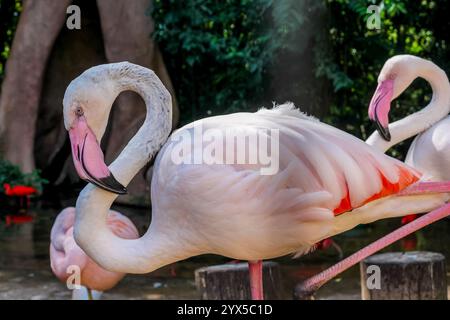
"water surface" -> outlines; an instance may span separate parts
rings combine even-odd
[[[58,208],[46,208],[42,206],[36,206],[27,213],[33,218],[32,222],[9,222],[5,212],[0,215],[0,299],[70,299],[71,293],[51,272],[48,252],[51,227],[56,216],[62,210]],[[128,275],[114,288],[104,294],[103,299],[198,299],[194,281],[194,269],[210,265],[226,263],[231,260],[218,256],[206,255],[193,258],[165,267],[146,275]],[[320,250],[295,260],[285,257],[274,260],[280,262],[284,286],[284,298],[290,299],[295,285],[303,279],[314,274],[340,260],[336,250],[330,248],[326,250]],[[344,234],[335,237],[335,241],[341,246],[345,257],[399,226],[399,219],[391,219],[366,226],[361,226]],[[416,244],[416,249],[443,253],[447,258],[447,269],[450,271],[448,259],[450,255],[450,219],[430,226],[418,233],[416,237],[403,244],[407,249]],[[359,267],[355,266],[323,287],[317,294],[317,299],[360,299]],[[115,209],[127,215],[137,226],[142,235],[150,222],[150,213],[144,209],[125,207],[116,207]],[[402,243],[396,243],[383,251],[402,251]],[[68,205],[75,202],[68,201]]]

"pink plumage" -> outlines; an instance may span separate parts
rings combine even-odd
[[[155,212],[177,212],[187,211],[194,217],[203,217],[196,222],[198,227],[209,240],[208,244],[221,244],[210,249],[215,253],[243,260],[249,257],[255,260],[297,252],[308,252],[315,243],[332,235],[332,222],[334,216],[362,206],[369,202],[394,194],[420,179],[419,173],[397,160],[383,155],[353,136],[308,117],[297,110],[290,103],[271,110],[262,110],[253,114],[241,113],[215,117],[197,121],[175,132],[160,152],[156,161],[152,185],[152,197]],[[187,131],[191,132],[201,126],[204,131],[211,129],[223,131],[237,127],[242,130],[242,135],[250,135],[249,131],[256,127],[278,130],[282,133],[279,138],[280,154],[279,170],[277,174],[264,176],[259,173],[259,165],[186,165],[174,163],[171,158],[180,135]],[[185,153],[184,157],[190,158],[191,154]],[[223,239],[235,239],[231,243]],[[230,245],[235,242],[236,247]]]
[[[75,207],[67,207],[58,216],[55,221],[51,231],[50,256],[52,272],[64,283],[72,273],[68,273],[68,267],[75,265],[79,267],[81,272],[81,285],[93,290],[102,291],[108,290],[115,286],[125,275],[124,273],[115,272],[111,272],[104,269],[97,264],[90,258],[86,254],[76,243],[73,236],[73,228],[75,217]],[[138,231],[130,219],[116,211],[110,210],[107,220],[107,225],[114,234],[124,239],[135,239],[139,236]]]
[[[153,71],[125,62],[94,67],[82,74],[69,85],[64,97],[64,120],[71,139],[75,167],[79,175],[90,182],[79,195],[77,202],[76,238],[81,247],[102,266],[117,272],[147,273],[174,262],[202,254],[215,254],[250,262],[253,298],[262,299],[260,260],[291,254],[299,255],[308,252],[317,242],[348,230],[358,225],[382,219],[433,210],[445,204],[448,195],[429,192],[448,192],[450,184],[444,184],[444,188],[422,181],[411,190],[401,191],[419,180],[421,173],[365,144],[361,140],[305,115],[288,103],[269,110],[263,109],[255,113],[238,113],[202,119],[177,130],[169,137],[171,126],[171,97]],[[112,203],[139,171],[144,167],[158,150],[153,171],[151,192],[152,204],[152,222],[145,235],[137,240],[122,240],[109,231],[105,221]],[[107,125],[108,115],[115,97],[124,90],[132,90],[141,95],[147,105],[147,117],[141,128],[103,174],[87,167],[103,168],[104,162],[99,142]],[[364,252],[372,253],[410,232],[410,227],[421,227],[450,213],[450,205],[419,219],[373,246]],[[268,164],[264,161],[230,161],[223,155],[232,155],[239,149],[237,157],[253,158],[270,150],[275,151]],[[206,155],[205,161],[196,159]],[[264,169],[273,169],[268,175]]]

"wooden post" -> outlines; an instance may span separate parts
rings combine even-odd
[[[248,263],[229,263],[227,264],[218,265],[197,269],[195,272],[195,278],[196,286],[203,300],[250,300],[251,298],[249,279]],[[263,277],[264,299],[283,299],[283,290],[279,265],[278,263],[268,261],[263,263]]]
[[[374,255],[366,259],[360,263],[362,297],[363,300],[447,300],[447,288],[445,258],[442,254],[430,252],[425,252],[414,251],[410,252],[402,252],[386,253]]]

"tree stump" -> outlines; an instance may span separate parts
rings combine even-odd
[[[379,254],[371,256],[360,263],[362,298],[364,300],[447,300],[447,288],[445,258],[442,254],[430,252],[425,252],[413,251],[404,253],[400,252]]]
[[[213,266],[197,269],[195,272],[195,280],[197,289],[200,293],[203,300],[251,300],[248,263],[226,264]],[[282,299],[283,291],[280,269],[278,263],[268,261],[263,263],[263,277],[264,299]]]

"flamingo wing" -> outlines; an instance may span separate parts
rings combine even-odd
[[[67,235],[68,230],[73,227],[75,219],[75,207],[67,207],[59,213],[59,214],[56,218],[54,223],[52,227],[50,237],[52,246],[59,251],[62,251],[64,248],[64,242]]]
[[[124,273],[111,272],[102,268],[89,258],[86,254],[76,243],[73,236],[73,226],[75,219],[75,207],[67,207],[57,217],[52,228],[51,233],[50,254],[51,268],[55,275],[62,281],[66,281],[70,275],[74,273],[74,268],[78,268],[81,273],[81,283],[89,288],[103,291],[111,288],[124,277]],[[116,235],[125,239],[134,239],[139,237],[138,231],[129,218],[116,211],[110,210],[107,219],[108,226]]]
[[[229,249],[231,242],[249,243],[251,248],[261,248],[261,252],[243,252],[242,257],[262,255],[262,251],[271,247],[274,254],[282,248],[273,243],[273,239],[289,238],[292,243],[292,252],[297,247],[309,248],[329,232],[330,224],[321,222],[331,220],[336,215],[361,206],[370,201],[393,194],[419,179],[420,174],[402,163],[373,149],[362,141],[346,133],[304,115],[290,105],[284,105],[272,110],[262,110],[256,113],[244,113],[215,117],[195,122],[175,132],[158,156],[152,183],[152,198],[156,201],[154,205],[162,211],[176,211],[176,207],[185,209],[190,215],[174,214],[177,218],[194,220],[186,223],[195,225],[216,246],[210,250],[229,256],[241,249],[237,247]],[[183,137],[194,136],[199,127],[204,132],[218,129],[225,136],[228,129],[233,130],[244,136],[249,136],[259,130],[265,131],[269,140],[273,138],[266,130],[278,130],[279,159],[278,170],[274,175],[261,175],[261,164],[217,164],[224,155],[219,152],[214,154],[216,162],[209,165],[195,165],[187,161],[174,163],[174,156],[180,156],[178,148]],[[192,160],[193,155],[204,152],[205,145],[191,142],[193,149],[182,152],[183,159]]]
[[[88,257],[86,255],[76,243],[73,237],[73,225],[75,217],[75,207],[67,207],[57,217],[51,230],[50,253],[51,268],[54,273],[60,280],[65,281],[74,270],[71,270],[70,267],[78,267],[81,271],[86,265],[88,261]]]

